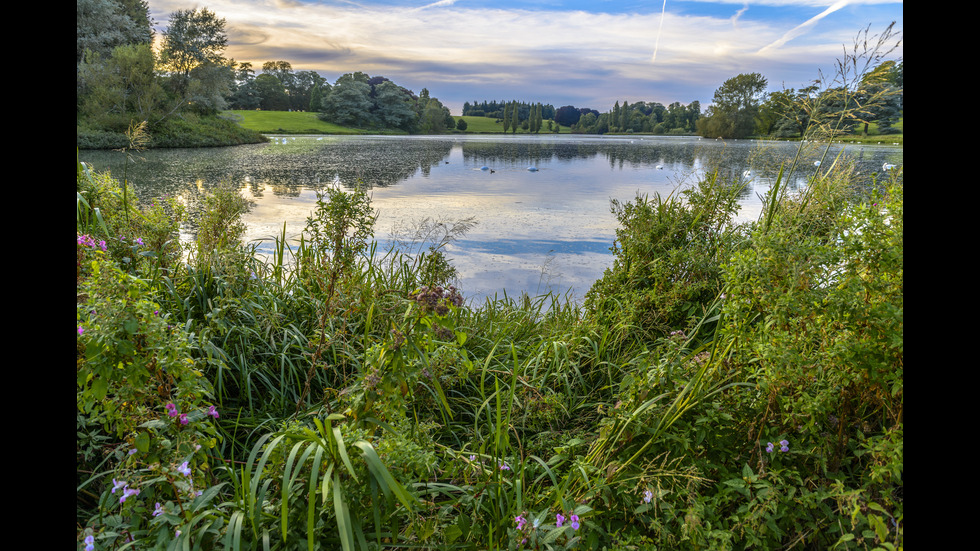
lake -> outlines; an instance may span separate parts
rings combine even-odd
[[[273,143],[221,148],[152,150],[142,152],[125,168],[127,177],[143,201],[166,194],[183,196],[192,208],[202,193],[218,185],[236,185],[253,204],[244,219],[260,253],[267,252],[285,224],[288,239],[298,236],[316,203],[316,191],[330,185],[367,185],[378,216],[375,235],[380,244],[405,240],[417,227],[448,227],[467,219],[474,224],[444,249],[461,275],[460,287],[468,301],[482,302],[486,297],[553,292],[579,300],[613,260],[610,250],[618,223],[610,208],[610,200],[629,201],[639,195],[669,194],[715,168],[726,178],[745,181],[740,219],[757,219],[762,199],[781,162],[791,160],[799,144],[784,142],[702,140],[694,137],[544,135],[540,136],[461,135],[457,136],[272,136]],[[869,182],[885,163],[903,165],[902,146],[886,145],[832,145],[821,166],[828,166],[841,150]],[[125,156],[119,152],[82,150],[79,159],[122,180]],[[790,183],[791,190],[801,188],[825,149],[816,145],[806,148],[801,174]]]

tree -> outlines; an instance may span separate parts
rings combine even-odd
[[[573,106],[569,105],[567,106],[563,106],[557,109],[554,116],[554,121],[560,125],[570,127],[579,122],[579,120],[582,115],[581,111]]]
[[[78,97],[78,114],[80,119],[84,119],[101,127],[121,132],[126,130],[132,119],[152,121],[160,118],[166,95],[155,75],[154,66],[155,60],[150,44],[129,44],[116,47],[107,59],[101,60],[99,55],[90,52],[78,67],[80,87]]]
[[[902,67],[901,63],[897,64],[893,61],[886,61],[865,75],[861,80],[861,84],[855,95],[857,101],[862,107],[861,117],[863,124],[863,133],[867,135],[870,122],[876,122],[880,133],[884,134],[897,133],[892,127],[898,120],[903,108]]]
[[[311,111],[318,112],[322,110],[322,101],[324,96],[329,94],[330,90],[330,85],[324,81],[313,89],[310,94],[310,102],[307,108]]]
[[[255,77],[255,87],[259,100],[259,107],[264,110],[275,111],[283,111],[289,109],[289,100],[284,85],[272,74],[268,73],[264,73]]]
[[[129,44],[151,44],[153,36],[148,8],[144,0],[76,0],[77,48],[76,64],[82,62],[86,51],[94,52],[104,59],[108,58],[116,47]]]
[[[445,133],[447,129],[453,128],[455,124],[451,116],[448,108],[444,107],[438,99],[430,97],[422,112],[419,122],[420,131],[425,134],[438,134]]]
[[[288,89],[292,86],[292,82],[293,76],[291,64],[286,61],[268,61],[263,63],[262,69],[263,73],[270,74],[276,77],[283,86]]]
[[[182,98],[188,89],[191,70],[200,65],[207,63],[218,65],[224,64],[223,52],[228,41],[225,29],[226,21],[205,8],[190,10],[179,10],[171,14],[169,28],[164,32],[160,53],[162,65],[171,72],[172,86],[177,95]]]
[[[375,115],[385,127],[409,130],[417,120],[417,116],[411,106],[411,93],[388,79],[375,86],[373,100],[375,108]]]
[[[234,83],[232,87],[232,92],[229,98],[230,109],[240,109],[251,110],[260,107],[261,97],[256,87],[254,71],[250,62],[244,62],[236,65],[235,72]]]
[[[366,127],[376,123],[376,119],[372,111],[373,103],[370,97],[371,88],[368,83],[369,77],[361,72],[346,74],[338,78],[328,94],[322,102],[321,118],[333,123],[348,126]]]
[[[754,132],[760,104],[764,98],[767,84],[767,79],[758,73],[738,75],[727,80],[714,93],[712,109],[712,121],[704,128],[710,128],[713,136],[729,138],[745,138]]]
[[[201,114],[214,114],[228,108],[227,98],[231,95],[234,78],[234,71],[232,63],[203,63],[193,68],[190,72],[185,100],[190,108]]]
[[[457,119],[456,128],[456,129],[460,131],[464,131],[467,129],[468,125],[465,119],[461,117]]]
[[[313,91],[320,88],[326,84],[326,79],[314,71],[300,71],[295,73],[291,74],[291,83],[286,86],[290,101],[290,109],[297,110],[309,110],[312,103],[312,97]],[[316,107],[311,110],[318,111],[320,107]]]

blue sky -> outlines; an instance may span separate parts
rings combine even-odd
[[[609,110],[616,101],[698,102],[709,106],[714,91],[727,79],[741,73],[759,72],[768,79],[770,90],[801,87],[830,71],[862,30],[880,34],[893,21],[900,36],[903,29],[903,2],[886,0],[649,0],[498,0],[491,2],[471,0],[216,0],[201,2],[180,0],[148,0],[158,32],[166,28],[170,13],[179,9],[206,7],[227,21],[229,43],[225,56],[260,67],[264,61],[285,60],[296,70],[315,70],[332,83],[344,73],[357,71],[385,77],[417,93],[424,87],[458,115],[464,101],[515,100]],[[890,57],[901,58],[901,46]]]

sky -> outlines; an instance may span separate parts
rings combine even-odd
[[[701,103],[703,109],[710,105],[715,90],[726,80],[742,73],[759,73],[768,79],[770,91],[809,85],[822,73],[830,73],[864,30],[871,36],[882,33],[893,21],[899,38],[903,38],[903,3],[889,0],[549,0],[206,0],[147,0],[158,35],[167,28],[170,14],[179,9],[207,8],[225,20],[229,42],[224,55],[239,62],[250,62],[259,74],[264,61],[289,61],[294,71],[315,70],[331,83],[344,74],[359,71],[372,76],[383,76],[417,94],[425,87],[457,116],[464,102],[516,101],[591,108],[605,113],[617,102]],[[901,59],[901,45],[889,58]]]

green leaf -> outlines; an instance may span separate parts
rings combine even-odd
[[[138,451],[145,453],[149,451],[150,438],[149,433],[142,431],[137,435],[135,440],[135,444]]]
[[[91,387],[92,389],[92,393],[97,400],[101,400],[105,398],[108,390],[108,382],[103,378],[99,378],[94,380]]]
[[[333,427],[332,432],[337,445],[338,452],[342,460],[346,466],[353,479],[358,480],[352,464],[351,463],[347,453],[345,444],[339,427]]]
[[[372,472],[382,480],[408,510],[414,510],[414,500],[404,487],[395,480],[384,466],[371,444],[365,441],[361,440],[354,443],[354,445],[360,448],[364,454],[367,463]]]
[[[196,497],[192,503],[191,508],[192,512],[198,512],[201,508],[206,506],[220,491],[226,483],[221,483],[204,490],[200,496]]]
[[[462,529],[457,525],[451,525],[443,531],[443,536],[447,543],[452,543],[463,535]]]
[[[344,500],[343,491],[339,477],[339,473],[334,473],[333,488],[333,492],[335,515],[337,520],[338,530],[344,551],[353,551],[354,543],[352,527],[348,508]]]

